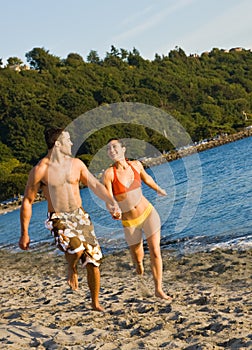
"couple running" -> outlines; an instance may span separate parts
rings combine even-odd
[[[144,230],[149,247],[153,277],[155,285],[155,296],[164,299],[172,299],[162,290],[162,261],[160,249],[160,218],[156,211],[142,194],[141,187],[141,180],[162,195],[167,195],[144,170],[141,163],[137,161],[128,162],[125,158],[126,149],[118,139],[109,140],[108,147],[108,154],[114,162],[114,166],[106,170],[104,177],[104,185],[99,182],[89,171],[82,161],[71,156],[71,149],[72,143],[68,132],[58,128],[51,128],[45,132],[45,136],[48,152],[31,171],[29,175],[20,211],[21,233],[19,245],[21,249],[28,250],[30,242],[28,230],[32,214],[32,205],[38,191],[42,190],[48,204],[48,217],[46,223],[46,227],[51,230],[58,248],[65,253],[65,257],[68,263],[68,284],[74,290],[78,290],[78,281],[77,264],[80,260],[87,270],[87,280],[91,295],[92,308],[97,311],[105,311],[99,302],[100,280],[100,272],[99,268],[102,257],[102,252],[94,232],[94,228],[88,213],[82,207],[82,202],[79,187],[80,182],[87,186],[101,199],[105,201],[108,209],[114,219],[121,218],[126,238],[130,248],[132,259],[136,266],[136,270],[139,275],[143,275],[143,260],[144,254],[142,236],[142,230]]]

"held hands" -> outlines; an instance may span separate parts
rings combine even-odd
[[[111,208],[110,212],[112,216],[113,219],[116,220],[120,220],[122,216],[121,210],[120,207],[119,207],[117,202],[115,201],[113,206]]]
[[[120,209],[115,211],[112,213],[112,218],[115,220],[120,220],[122,218],[122,214]]]

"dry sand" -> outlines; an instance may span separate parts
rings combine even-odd
[[[101,267],[101,302],[107,313],[99,313],[91,310],[89,293],[86,282],[86,271],[79,267],[80,292],[71,292],[66,282],[66,264],[63,256],[50,252],[22,252],[14,254],[0,250],[1,295],[1,312],[0,341],[2,349],[88,349],[116,350],[121,349],[129,350],[144,349],[185,349],[189,350],[212,349],[252,349],[252,326],[251,322],[252,294],[251,287],[252,251],[217,250],[209,253],[200,253],[179,257],[172,257],[168,251],[163,251],[164,265],[164,287],[174,298],[171,303],[146,295],[146,291],[135,275],[128,251],[106,257]],[[153,294],[153,284],[150,272],[148,254],[146,254],[145,261],[146,272],[145,283]]]

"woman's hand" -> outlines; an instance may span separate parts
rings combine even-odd
[[[159,187],[157,189],[157,194],[161,196],[167,196],[167,192],[163,189]]]

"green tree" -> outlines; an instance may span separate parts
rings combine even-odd
[[[28,162],[33,163],[37,161],[46,150],[46,147],[43,134],[44,128],[36,122],[32,120],[30,121],[25,120],[19,117],[14,118],[9,119],[5,129],[6,133],[3,140],[13,151],[14,156],[22,162]]]
[[[7,59],[7,64],[8,62],[7,66],[17,65],[21,65],[23,64],[22,60],[17,57],[11,57]]]
[[[98,103],[99,104],[110,103],[108,104],[113,103],[120,102],[120,97],[118,93],[113,88],[109,87],[104,87],[104,88],[95,92],[94,95],[95,99]]]
[[[6,145],[0,141],[0,162],[5,161],[9,161],[7,160],[12,158],[12,152],[10,148]]]
[[[123,62],[120,56],[121,54],[119,50],[112,45],[111,47],[111,51],[106,53],[106,54],[105,58],[103,62],[104,66],[114,67],[118,67],[120,69],[124,66]]]
[[[122,60],[126,60],[128,56],[128,51],[122,48],[120,50],[120,56]]]
[[[221,123],[222,119],[222,111],[220,107],[216,105],[208,103],[204,103],[200,105],[199,109],[199,113],[205,117],[209,122],[211,122],[215,121]]]
[[[32,67],[36,70],[43,71],[41,70],[46,70],[50,71],[52,69],[57,66],[60,66],[61,62],[59,57],[49,54],[49,50],[45,50],[44,48],[34,48],[34,49],[25,54],[27,61],[30,65]]]
[[[74,68],[76,68],[83,65],[84,64],[84,60],[83,60],[82,56],[78,55],[80,54],[74,53],[69,53],[64,63],[66,64],[64,65],[70,66]]]
[[[91,50],[87,56],[87,62],[89,63],[100,64],[101,62],[101,61],[97,52],[98,51],[92,50]]]
[[[13,198],[20,194],[24,193],[25,186],[28,177],[27,174],[11,174],[6,178],[1,178],[0,185],[0,200],[4,200],[8,198]]]
[[[128,55],[128,64],[132,66],[141,67],[143,64],[144,60],[141,56],[139,51],[135,48],[133,48],[132,52],[130,51]]]

